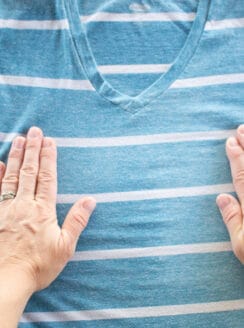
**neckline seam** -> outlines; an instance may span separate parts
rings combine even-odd
[[[76,57],[79,63],[79,67],[83,69],[87,79],[92,85],[99,96],[103,98],[124,110],[133,114],[137,113],[145,108],[150,103],[170,89],[170,86],[177,80],[193,57],[197,49],[201,39],[207,19],[211,0],[200,0],[197,7],[195,19],[193,22],[184,44],[172,64],[168,71],[162,74],[150,85],[137,95],[133,97],[123,93],[113,87],[103,76],[98,70],[98,66],[89,43],[85,29],[86,28],[80,18],[80,13],[77,0],[71,1],[72,0],[64,1],[64,6],[69,23],[70,29],[70,35],[72,39]]]
[[[209,10],[211,2],[211,0],[207,0],[206,10],[203,19],[204,20],[201,27],[201,31],[199,32],[199,36],[196,43],[195,44],[193,48],[192,46],[192,52],[185,64],[181,66],[181,70],[179,70],[176,79],[170,81],[168,87],[162,89],[160,93],[159,91],[151,100],[151,97],[147,97],[150,98],[145,103],[145,109],[146,111],[146,106],[153,102],[156,99],[160,96],[161,96],[166,92],[171,89],[170,87],[179,77],[184,71],[191,60],[194,56],[197,50],[202,38],[202,34],[204,33],[204,28],[209,14]],[[138,108],[137,105],[137,101],[134,105],[133,100],[128,104],[132,103],[132,108],[135,109],[134,113],[139,113],[137,112],[143,111],[144,107],[139,106]],[[182,47],[180,52],[185,48],[186,42],[185,45]],[[160,79],[165,76],[161,75]],[[200,5],[201,0],[200,0],[198,5]],[[192,29],[188,35],[191,34]],[[195,22],[194,20],[193,25]],[[177,58],[175,59],[178,59],[178,55]],[[157,82],[158,80],[154,81]],[[180,54],[181,53],[177,54],[180,55]]]

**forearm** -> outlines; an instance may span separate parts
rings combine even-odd
[[[27,275],[19,270],[11,269],[5,267],[3,268],[0,267],[0,328],[16,328],[26,305],[34,290],[32,282]]]

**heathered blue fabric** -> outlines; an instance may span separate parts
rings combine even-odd
[[[16,134],[25,134],[30,126],[36,125],[43,129],[45,135],[56,138],[58,147],[58,197],[57,208],[58,220],[61,225],[72,203],[69,199],[89,195],[98,196],[97,207],[77,245],[76,252],[126,249],[154,247],[224,243],[230,240],[215,202],[218,184],[223,192],[232,182],[228,161],[225,154],[225,135],[244,122],[244,55],[244,0],[156,0],[114,0],[0,1],[0,160],[6,160],[12,138]],[[32,295],[19,324],[20,328],[129,327],[201,327],[242,328],[244,324],[244,269],[231,250],[185,253],[169,255],[132,257],[70,261],[62,273],[48,288]],[[125,314],[122,319],[104,315],[103,319],[74,319],[74,311],[98,310],[121,309]],[[196,311],[191,313],[188,305],[225,302],[240,304],[236,309]],[[150,13],[194,13],[194,20],[172,19],[144,20]],[[150,309],[159,306],[172,306],[186,305],[185,313],[150,315]],[[130,20],[94,19],[100,13],[129,14]],[[67,21],[67,28],[48,28],[47,21]],[[127,309],[145,307],[145,316],[128,315]],[[148,196],[157,190],[167,190],[172,196]],[[164,139],[156,143],[148,139],[162,135]],[[134,192],[143,192],[140,199],[134,198]],[[161,64],[169,65],[163,71],[156,67]],[[31,23],[28,28],[22,26],[23,20]],[[133,21],[134,15],[141,15],[141,20]],[[11,18],[16,26],[6,26]],[[85,23],[85,16],[90,16],[92,20]],[[153,65],[155,72],[150,71],[147,65]],[[47,28],[39,28],[42,21]],[[123,65],[118,73],[116,65]],[[219,131],[224,137],[215,137]]]

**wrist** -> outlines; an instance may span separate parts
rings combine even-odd
[[[31,297],[35,290],[35,285],[33,280],[26,271],[21,268],[11,265],[0,265],[0,327],[17,327],[18,322],[30,297]]]
[[[35,282],[32,276],[23,268],[16,265],[10,264],[0,264],[0,287],[1,285],[0,291],[3,287],[3,285],[8,286],[16,286],[17,290],[21,292],[22,294],[31,296],[35,291]]]

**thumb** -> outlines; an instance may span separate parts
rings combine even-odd
[[[222,194],[217,197],[216,202],[219,208],[223,218],[223,220],[228,230],[231,239],[233,250],[238,246],[240,233],[242,230],[243,223],[242,212],[241,207],[239,203],[233,196],[226,194]]]
[[[96,200],[92,197],[85,197],[78,201],[72,206],[65,219],[61,230],[67,248],[72,250],[74,252],[80,235],[87,225],[90,217],[96,206]]]

